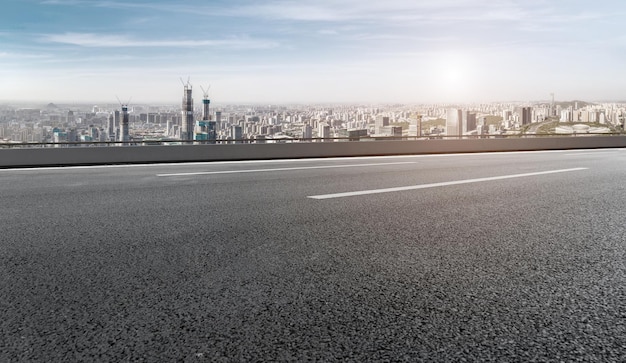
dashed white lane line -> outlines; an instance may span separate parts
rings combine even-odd
[[[354,167],[388,166],[391,165],[414,164],[417,162],[390,162],[386,163],[355,164],[329,165],[322,166],[300,167],[278,168],[252,169],[235,170],[217,171],[195,172],[161,174],[156,174],[156,176],[161,177],[184,176],[206,175],[223,174],[250,173],[264,172],[283,171],[308,170],[313,169],[347,168]]]
[[[572,168],[568,169],[563,169],[529,173],[505,175],[501,176],[478,178],[426,184],[378,189],[367,190],[329,194],[307,196],[308,198],[321,200],[322,199],[330,199],[364,195],[384,193],[422,189],[456,185],[490,181],[508,179],[534,176],[559,173],[587,170],[589,168]]]

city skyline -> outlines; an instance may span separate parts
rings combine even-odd
[[[561,99],[618,100],[626,98],[626,86],[620,81],[626,74],[622,66],[625,54],[626,39],[620,32],[620,20],[626,12],[626,6],[610,1],[505,1],[501,2],[452,0],[434,3],[396,0],[383,3],[351,1],[270,1],[260,4],[252,1],[182,2],[157,1],[9,0],[0,18],[0,101],[99,102],[131,97],[138,102],[180,103],[180,77],[191,77],[191,84],[197,87],[210,84],[219,102],[291,103],[336,102],[396,102],[417,103],[547,99],[552,91]]]

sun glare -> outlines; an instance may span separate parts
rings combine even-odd
[[[446,96],[459,101],[468,99],[472,88],[472,74],[470,64],[467,62],[463,61],[463,57],[457,55],[453,56],[446,56],[444,61],[440,62],[437,71],[437,80],[439,88]]]

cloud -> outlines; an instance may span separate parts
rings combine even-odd
[[[45,34],[41,36],[40,40],[44,42],[60,43],[84,47],[115,48],[132,47],[178,47],[187,48],[204,47],[208,46],[215,47],[235,49],[265,49],[279,47],[278,43],[274,41],[244,37],[236,37],[224,39],[207,39],[203,40],[183,39],[171,39],[145,40],[133,39],[124,35],[112,35],[89,33],[76,33],[69,32],[60,34]]]
[[[20,53],[4,52],[0,52],[0,59],[41,59],[50,58],[50,55],[44,54],[40,54]]]
[[[231,1],[217,5],[184,4],[158,1],[142,2],[106,0],[43,0],[40,4],[62,6],[85,6],[105,8],[154,10],[169,13],[183,13],[235,17],[262,18],[278,20],[317,22],[338,22],[352,21],[383,22],[421,21],[430,23],[443,22],[481,22],[490,21],[567,23],[602,18],[601,13],[590,13],[586,10],[577,13],[575,9],[556,9],[548,7],[549,3],[541,0],[509,1],[496,2],[489,0],[449,0],[427,1],[401,0],[372,1],[352,0],[276,0],[248,3],[240,1]]]
[[[338,33],[338,31],[337,30],[329,29],[321,29],[320,31],[319,29],[317,33],[323,35],[337,35]]]
[[[144,3],[128,1],[124,2],[104,0],[44,0],[39,3],[43,5],[60,6],[81,6],[98,8],[121,9],[128,9],[151,10],[159,11],[170,14],[175,13],[182,13],[205,14],[214,13],[218,8],[211,6],[203,5],[195,6],[178,3],[173,4],[171,3],[155,1],[143,2]]]

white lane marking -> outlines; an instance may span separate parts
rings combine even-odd
[[[234,170],[220,171],[194,172],[161,174],[155,174],[159,177],[184,176],[206,175],[221,174],[251,173],[260,172],[285,171],[317,169],[339,168],[358,167],[381,166],[409,164],[414,164],[417,162],[391,162],[389,163],[374,163],[368,164],[334,165],[303,167],[277,168],[255,169]]]
[[[589,168],[572,168],[570,169],[564,169],[547,171],[530,173],[516,174],[492,177],[488,177],[453,181],[409,186],[378,189],[339,193],[308,196],[307,198],[315,199],[319,200],[363,195],[383,193],[402,191],[431,188],[454,185],[473,183],[489,181],[525,177],[549,174],[586,170]]]
[[[572,153],[562,154],[565,156],[570,156],[587,155],[602,155],[613,154],[617,154],[617,152],[605,152],[607,151],[602,152],[598,151],[600,152],[588,152]]]
[[[520,151],[498,152],[461,153],[441,154],[423,154],[401,155],[377,156],[341,157],[313,158],[289,159],[240,160],[238,161],[219,161],[197,162],[183,162],[147,163],[125,164],[99,165],[62,166],[42,167],[20,167],[0,168],[0,172],[18,171],[23,172],[52,171],[70,171],[84,169],[131,168],[172,166],[176,167],[195,166],[206,166],[238,164],[256,164],[279,163],[302,162],[331,161],[338,161],[343,160],[347,161],[368,160],[393,159],[416,158],[434,158],[463,156],[496,156],[494,155],[506,156],[520,154],[565,153],[572,150],[540,150],[538,151]]]

